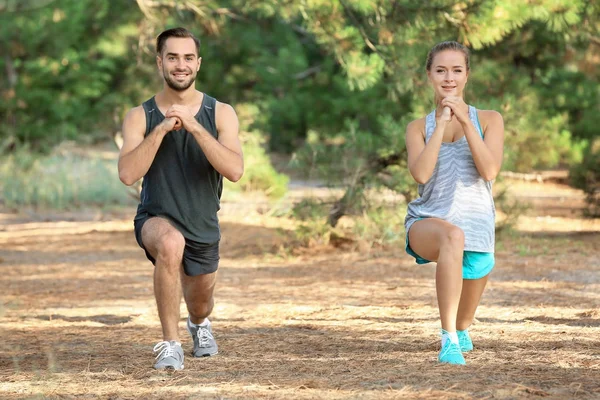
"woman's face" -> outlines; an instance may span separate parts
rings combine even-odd
[[[468,73],[465,56],[463,52],[455,50],[444,50],[435,55],[430,69],[427,73],[430,81],[432,85],[438,101],[449,96],[463,96],[463,91],[468,79]]]

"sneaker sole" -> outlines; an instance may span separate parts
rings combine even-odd
[[[154,368],[155,370],[160,371],[172,371],[183,370],[184,368],[183,364],[181,367],[182,368],[176,368],[171,366],[167,366],[162,368]]]
[[[214,353],[207,353],[199,355],[195,355],[192,351],[192,356],[195,358],[201,358],[214,356],[218,354],[218,351]]]
[[[218,354],[218,351],[213,353],[207,353],[199,355],[195,355],[193,351],[192,350],[192,355],[195,359],[196,358],[210,357]],[[189,324],[188,326],[186,322],[186,328],[188,332],[192,337],[192,341],[193,339],[193,335],[191,331],[190,332]]]

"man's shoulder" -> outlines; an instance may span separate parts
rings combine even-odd
[[[129,109],[126,115],[126,118],[145,118],[145,112],[147,111],[152,112],[154,96],[148,99],[140,104]]]
[[[215,106],[216,107],[218,111],[222,111],[229,112],[234,111],[234,107],[229,104],[224,102],[216,101]]]
[[[144,110],[143,105],[139,105],[130,109],[127,113],[125,117],[125,120],[132,120],[137,121],[140,119],[145,119],[145,114]]]

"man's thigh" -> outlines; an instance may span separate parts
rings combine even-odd
[[[183,249],[185,245],[185,240],[182,235],[167,219],[160,217],[152,217],[146,221],[142,227],[141,234],[142,242],[145,249],[156,259],[160,251],[165,249],[174,250],[183,254]]]
[[[208,244],[201,243],[186,239],[186,243],[182,263],[184,272],[181,276],[184,294],[187,300],[198,301],[202,302],[211,299],[216,281],[217,271],[220,259],[219,248],[219,242]]]

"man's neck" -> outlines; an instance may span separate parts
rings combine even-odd
[[[174,104],[191,105],[196,103],[201,93],[194,88],[193,84],[191,87],[183,91],[176,91],[168,87],[163,88],[162,92],[157,93],[156,97],[158,98],[159,102],[170,106]]]

